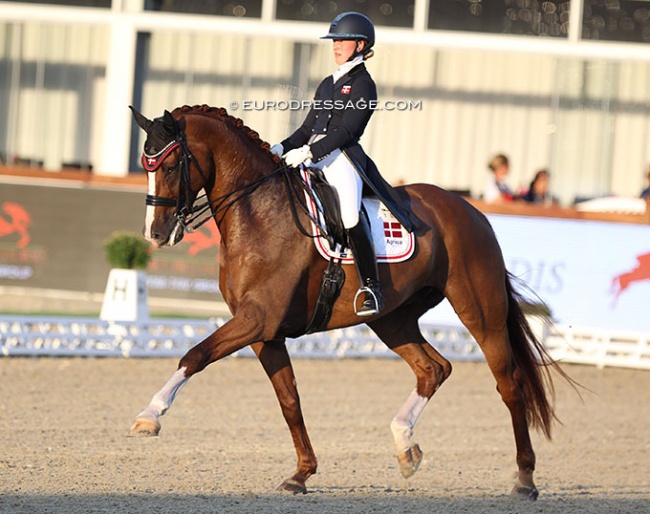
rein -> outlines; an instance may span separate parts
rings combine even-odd
[[[190,205],[188,200],[191,193],[190,188],[190,167],[192,162],[205,182],[208,180],[198,161],[188,147],[183,133],[179,130],[178,123],[175,123],[176,129],[176,137],[159,153],[151,156],[143,153],[142,163],[153,163],[144,168],[149,172],[155,172],[161,162],[174,150],[178,148],[180,152],[180,171],[179,194],[177,198],[168,198],[147,194],[145,200],[146,205],[153,206],[176,207],[175,217],[188,233],[194,232],[214,216],[218,226],[223,217],[216,219],[217,215],[225,211],[240,199],[254,191],[269,179],[289,168],[286,164],[278,167],[271,173],[221,196],[211,200],[207,192],[195,200],[207,199],[203,202],[195,205]],[[211,215],[201,218],[207,211],[211,210],[213,205],[217,205]]]
[[[189,148],[184,134],[175,119],[175,139],[166,145],[161,151],[154,155],[143,153],[142,163],[146,171],[155,172],[163,161],[173,150],[178,149],[180,153],[180,170],[179,193],[178,198],[169,198],[148,194],[144,202],[149,206],[176,207],[175,217],[186,232],[191,233],[195,231],[212,218],[216,220],[218,227],[223,218],[216,218],[220,213],[224,213],[239,200],[258,189],[263,183],[279,174],[283,176],[289,198],[289,202],[294,223],[302,234],[310,238],[320,237],[312,234],[303,225],[300,219],[297,206],[320,230],[320,234],[332,239],[326,228],[310,212],[302,193],[307,193],[314,204],[319,205],[314,192],[309,188],[304,179],[300,178],[301,187],[297,187],[291,176],[299,170],[284,164],[280,165],[267,175],[261,177],[230,192],[213,199],[206,193],[196,198],[195,202],[205,198],[205,202],[189,204],[188,200],[191,194],[190,185],[190,167],[192,162],[203,179],[207,183],[207,178],[198,161]],[[209,210],[213,210],[210,215],[204,216]]]

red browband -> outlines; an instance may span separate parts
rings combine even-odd
[[[171,141],[168,145],[155,155],[149,155],[143,152],[141,159],[141,163],[144,169],[148,172],[152,172],[156,171],[159,166],[172,151],[179,147],[179,143],[175,141]]]

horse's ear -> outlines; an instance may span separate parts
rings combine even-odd
[[[143,129],[144,131],[148,133],[150,129],[154,122],[148,119],[134,108],[133,106],[129,106],[133,114],[135,120],[139,127]]]
[[[185,117],[182,117],[177,120],[178,126],[180,132],[183,133],[185,132],[186,125],[186,121]]]
[[[172,115],[168,110],[164,110],[163,121],[163,126],[170,134],[174,134],[175,132],[175,120]]]

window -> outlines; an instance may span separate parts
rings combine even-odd
[[[238,17],[261,17],[261,8],[262,0],[145,0],[145,10],[194,14],[203,14]]]
[[[584,0],[582,37],[583,39],[644,43],[650,42],[650,3],[646,1],[592,0]]]
[[[87,7],[110,8],[111,6],[111,0],[67,0],[69,1],[61,0],[8,0],[17,3],[42,4],[69,6]]]
[[[392,0],[341,0],[337,1],[321,0],[276,0],[276,18],[280,20],[288,20],[326,22],[331,22],[338,14],[348,11],[360,12],[366,15],[377,25],[396,27],[413,27],[414,1]]]
[[[570,0],[548,0],[544,1],[532,0],[430,0],[428,27],[434,29],[479,32],[498,34],[527,35],[546,37],[567,37],[568,31]]]

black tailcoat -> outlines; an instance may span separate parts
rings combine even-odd
[[[317,88],[312,107],[302,125],[290,136],[282,142],[285,153],[307,144],[312,136],[317,135],[325,136],[310,145],[314,163],[319,161],[337,148],[346,154],[361,176],[366,187],[374,193],[409,231],[413,231],[413,224],[399,194],[381,176],[374,162],[368,157],[359,143],[360,138],[377,105],[377,93],[375,83],[362,62],[344,75],[335,84],[331,75],[324,79]]]

